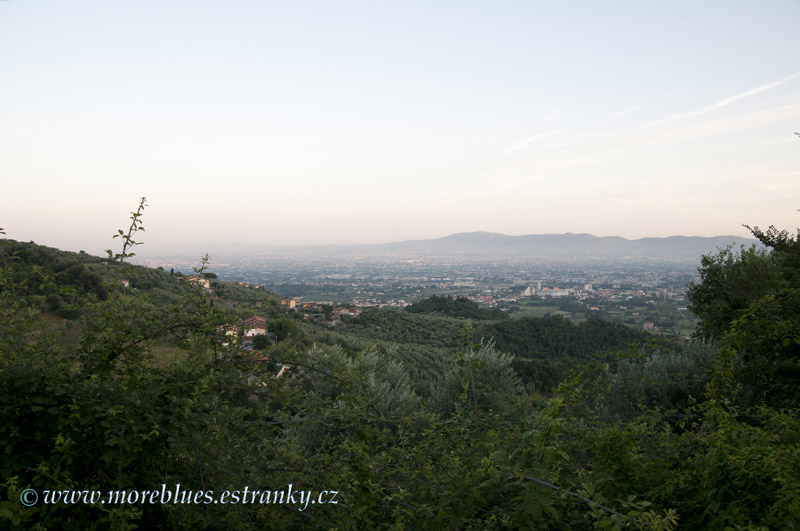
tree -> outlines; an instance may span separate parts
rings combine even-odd
[[[778,272],[773,259],[768,250],[753,246],[747,249],[743,248],[737,252],[729,247],[719,251],[714,255],[706,255],[701,258],[700,281],[691,284],[688,293],[690,303],[689,308],[701,319],[697,332],[698,336],[705,339],[719,338],[726,334],[733,320],[755,300],[764,295],[778,280]]]
[[[296,323],[286,318],[281,318],[270,321],[269,325],[269,329],[276,337],[278,341],[285,341],[289,336],[299,339],[301,334],[299,328]]]
[[[690,287],[689,294],[692,309],[701,319],[697,336],[716,339],[720,346],[720,360],[728,365],[727,390],[739,393],[740,401],[748,405],[764,402],[778,406],[800,406],[800,320],[800,246],[797,237],[771,227],[765,232],[757,228],[747,227],[767,249],[763,250],[752,248],[735,253],[728,249],[721,251],[715,256],[704,256],[700,270],[701,280]]]
[[[261,350],[266,349],[269,345],[269,338],[265,335],[257,335],[252,339],[252,344],[253,348],[257,350]]]

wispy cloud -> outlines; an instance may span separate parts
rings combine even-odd
[[[611,115],[611,119],[615,119],[624,116],[634,113],[640,110],[640,107],[636,106],[632,107],[630,107],[618,112]]]
[[[799,72],[778,80],[723,99],[711,105],[692,111],[675,115],[655,122],[651,125],[658,126],[678,120],[700,116],[717,110],[737,101],[750,97],[777,87],[799,77],[800,77],[800,72]]]
[[[555,110],[550,113],[543,119],[546,121],[550,121],[556,118],[557,118],[563,114],[560,110]]]
[[[525,149],[535,142],[542,139],[555,135],[561,132],[563,130],[552,130],[519,140],[512,144],[501,153],[502,156],[507,156],[521,150]]]
[[[614,130],[567,133],[552,131],[520,140],[507,149],[506,153],[522,150],[542,138],[560,134],[536,146],[535,152],[497,160],[487,173],[482,182],[475,185],[475,195],[485,194],[486,188],[502,191],[527,187],[544,178],[553,183],[570,183],[570,192],[580,186],[587,190],[599,190],[610,187],[632,186],[634,174],[662,175],[673,184],[680,174],[698,175],[709,168],[726,167],[724,154],[728,154],[739,146],[753,149],[756,144],[753,132],[761,128],[781,125],[783,130],[800,120],[800,102],[743,113],[711,116],[695,122],[678,122],[656,130],[643,127]],[[669,170],[657,171],[652,167],[652,160],[674,161]],[[798,141],[791,133],[784,133],[786,142]],[[736,135],[742,139],[737,143],[729,135]]]

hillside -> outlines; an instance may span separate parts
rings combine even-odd
[[[144,301],[152,305],[163,305],[175,303],[191,289],[191,283],[187,281],[189,275],[124,263],[114,263],[102,258],[86,254],[64,251],[35,244],[4,240],[3,253],[4,266],[17,295],[25,296],[41,311],[54,313],[63,317],[79,318],[79,308],[70,307],[69,303],[87,299],[104,301],[114,292]],[[266,304],[265,308],[276,308],[279,296],[263,290],[258,290],[216,280],[216,274],[209,275],[209,294],[214,301],[230,310],[254,308],[256,303]]]
[[[494,341],[499,350],[515,357],[514,366],[524,383],[532,383],[541,391],[551,391],[567,373],[574,360],[582,360],[611,351],[640,348],[645,342],[645,334],[614,323],[592,321],[576,325],[560,318],[523,319],[511,322],[503,311],[483,309],[470,300],[435,297],[422,300],[403,311],[367,309],[358,317],[333,330],[296,320],[301,316],[278,307],[280,296],[261,289],[246,287],[212,278],[205,294],[216,309],[224,311],[227,318],[216,323],[218,327],[252,313],[267,317],[270,331],[288,320],[295,323],[291,345],[307,347],[314,343],[342,347],[351,354],[376,345],[390,357],[404,364],[415,377],[417,388],[432,379],[455,358],[463,343],[463,331],[472,320],[475,324],[475,340]],[[67,252],[30,243],[6,241],[5,255],[18,295],[25,295],[39,311],[70,319],[78,319],[82,313],[80,301],[93,300],[104,301],[114,292],[124,300],[135,301],[152,309],[177,303],[194,289],[185,274],[123,263],[118,265],[84,253]],[[530,360],[550,360],[546,377],[532,370]],[[176,345],[175,340],[163,340],[162,345]],[[289,345],[280,345],[279,352],[288,349]]]
[[[368,309],[334,327],[305,320],[278,305],[279,297],[262,289],[221,282],[200,261],[192,279],[182,274],[0,239],[0,412],[5,456],[0,463],[5,482],[0,517],[6,526],[80,530],[93,527],[290,529],[369,528],[503,528],[584,529],[614,526],[647,529],[744,527],[758,525],[776,528],[800,522],[799,495],[797,393],[789,370],[800,341],[784,330],[796,330],[796,240],[771,233],[760,237],[772,250],[705,258],[702,281],[690,291],[705,334],[716,342],[668,342],[618,324],[594,320],[574,324],[562,318],[480,319],[484,314],[453,316],[473,306],[429,301],[431,313]],[[126,503],[43,503],[44,496],[73,489],[137,494]],[[139,503],[142,489],[175,489],[178,484],[203,503]],[[276,341],[251,351],[234,331],[262,317]],[[747,279],[752,299],[727,307],[720,304]]]

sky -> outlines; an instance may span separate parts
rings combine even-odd
[[[121,245],[112,235],[127,226],[141,196],[147,197],[139,255],[181,249],[199,254],[223,244],[229,247],[372,243],[439,237],[458,232],[487,231],[514,235],[569,232],[632,238],[678,235],[748,235],[742,224],[794,230],[800,225],[800,85],[800,0],[728,1],[396,1],[210,1],[4,0],[0,6],[0,224],[9,238],[98,254]]]

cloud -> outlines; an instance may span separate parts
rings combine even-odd
[[[533,143],[541,139],[552,136],[561,132],[563,130],[552,130],[519,140],[512,144],[501,153],[502,156],[507,156],[521,150],[525,149]]]
[[[706,114],[717,110],[737,101],[744,99],[777,87],[799,77],[800,77],[800,72],[799,72],[778,80],[729,97],[723,99],[711,105],[689,112],[676,115],[654,122],[651,126],[658,126],[681,119],[690,118]]]
[[[661,175],[671,183],[684,174],[695,177],[710,168],[731,169],[723,155],[729,155],[737,149],[755,150],[762,136],[761,129],[784,130],[785,141],[797,143],[797,138],[785,127],[800,121],[800,102],[749,112],[730,115],[718,115],[694,122],[678,122],[656,130],[645,127],[616,130],[563,133],[536,146],[535,153],[521,153],[517,156],[497,160],[481,181],[473,187],[475,195],[480,196],[488,188],[503,191],[527,187],[543,181],[563,185],[562,195],[571,193],[578,188],[589,190],[620,189],[631,185],[633,177],[638,172],[652,176]],[[511,153],[522,150],[541,138],[554,135],[554,131],[516,141],[505,153]],[[653,167],[653,160],[663,160],[668,169],[660,170]],[[774,140],[777,133],[771,133],[770,140]]]

